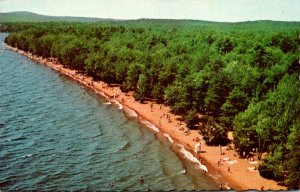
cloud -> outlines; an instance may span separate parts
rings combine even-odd
[[[272,20],[287,20],[300,21],[300,0],[243,0],[0,0],[0,12],[21,11],[30,11],[45,15],[76,16],[127,19],[150,18],[194,19],[201,20],[226,21],[234,21],[257,20],[267,19]]]

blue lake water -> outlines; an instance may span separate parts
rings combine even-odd
[[[188,190],[199,189],[206,190],[217,189],[217,184],[205,175],[199,174],[200,170],[196,169],[194,164],[188,160],[184,156],[176,151],[176,146],[170,144],[166,138],[153,132],[114,105],[107,105],[105,100],[90,90],[49,68],[5,48],[3,42],[6,34],[0,34],[0,169],[0,190],[58,190],[62,191],[85,190],[95,191],[100,190]],[[141,175],[145,178],[143,184],[138,180]],[[182,170],[186,170],[185,175]]]

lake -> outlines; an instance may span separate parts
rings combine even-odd
[[[114,105],[109,105],[105,99],[74,81],[65,76],[60,74],[48,67],[37,63],[17,53],[7,49],[2,43],[7,35],[2,33],[0,37],[0,168],[0,190],[58,190],[62,191],[87,190],[95,191],[104,190],[180,190],[207,190],[218,189],[218,185],[208,175],[202,175],[192,162],[178,152],[176,144],[171,145],[166,138],[153,132],[138,121],[136,117],[126,113]],[[144,182],[140,182],[140,177],[144,177]]]

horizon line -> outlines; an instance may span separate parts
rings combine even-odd
[[[112,18],[104,17],[100,17],[84,16],[66,15],[47,15],[35,12],[23,10],[20,11],[1,12],[0,12],[5,14],[22,12],[36,14],[36,15],[52,17],[76,17],[81,18],[100,19],[113,20],[124,21],[128,21],[147,20],[168,20],[187,21],[203,21],[219,23],[243,23],[247,22],[264,21],[283,22],[300,22],[300,21],[294,20],[273,20],[269,19],[251,20],[232,21],[224,21],[210,20],[194,19],[182,18],[178,19],[174,18],[150,18],[145,17],[137,18],[133,19],[135,18],[128,19],[130,18],[124,19]]]
[[[52,17],[74,17],[81,18],[100,19],[112,20],[127,21],[148,20],[176,20],[181,21],[179,20],[186,21],[202,21],[220,23],[242,23],[249,22],[264,21],[283,22],[300,22],[300,20],[273,20],[269,19],[251,20],[232,21],[226,21],[208,20],[195,19],[183,18],[150,18],[144,17],[138,18],[134,18],[128,19],[130,18],[125,19],[113,18],[97,17],[87,16],[83,16],[65,15],[48,15],[40,13],[23,10],[19,10],[21,11],[0,12],[5,14],[22,12],[36,14],[36,15]]]

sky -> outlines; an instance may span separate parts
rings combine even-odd
[[[290,21],[300,21],[300,0],[0,0],[0,12],[25,11],[35,12],[39,14],[57,16],[71,16],[94,17],[103,18],[126,19],[154,18],[169,19],[189,19],[215,21],[235,22],[242,21],[265,20]]]

